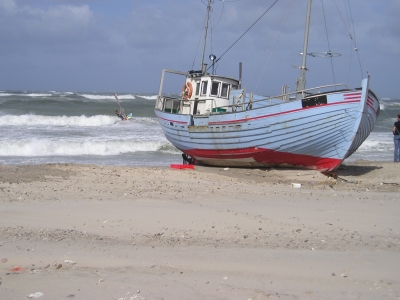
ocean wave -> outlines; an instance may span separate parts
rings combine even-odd
[[[20,156],[27,157],[50,156],[81,156],[85,155],[106,156],[115,155],[138,152],[174,151],[170,149],[167,141],[123,141],[119,140],[107,141],[69,141],[33,138],[26,140],[21,140],[3,141],[0,147],[0,156]]]
[[[393,148],[393,140],[366,140],[359,148],[357,151],[372,151],[372,150],[377,152],[382,151],[387,151],[392,148]]]
[[[28,94],[18,94],[19,96],[34,97],[49,97],[53,95],[51,94],[35,93],[32,93]]]
[[[139,123],[151,125],[158,125],[159,123],[157,119],[153,117],[143,117],[139,118],[135,118],[135,122],[136,121]]]
[[[168,142],[161,146],[158,150],[161,152],[171,154],[180,154],[183,153],[174,146],[170,143]]]
[[[42,125],[47,126],[83,126],[88,127],[107,126],[115,124],[120,120],[115,116],[99,115],[88,117],[83,115],[81,116],[46,116],[38,115],[26,114],[24,115],[8,115],[0,116],[0,126],[19,126],[23,125],[32,126]]]
[[[31,93],[27,94],[19,93],[0,93],[0,97],[14,96],[29,97],[49,97],[53,95],[54,94],[42,93]]]
[[[114,95],[110,95],[94,94],[78,94],[79,96],[92,100],[114,100],[115,102],[115,98]],[[118,99],[121,100],[133,100],[137,98],[133,95],[131,94],[127,94],[125,95],[117,95]]]
[[[52,94],[57,96],[64,97],[74,95],[76,95],[76,93],[72,92],[65,92],[51,91]]]
[[[393,136],[391,133],[373,132],[370,135],[363,143],[356,152],[368,152],[366,151],[375,152],[384,152],[389,151],[394,148],[393,147]]]
[[[141,95],[137,95],[137,97],[139,97],[143,98],[147,100],[155,100],[157,99],[157,95],[147,96]]]
[[[396,107],[400,106],[400,99],[393,99],[383,98],[381,99],[380,100],[380,104],[384,106],[396,106]]]

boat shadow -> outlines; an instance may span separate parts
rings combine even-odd
[[[375,173],[379,178],[379,173],[384,172],[388,167],[386,162],[357,161],[355,162],[343,163],[337,170],[329,172],[321,172],[316,170],[312,170],[304,168],[276,167],[255,167],[251,168],[233,167],[200,166],[196,166],[196,170],[203,172],[218,174],[241,179],[262,180],[289,181],[293,180],[300,181],[323,181],[330,177],[330,178],[347,180],[352,178],[375,177]]]
[[[376,170],[383,169],[383,166],[379,165],[364,165],[342,164],[336,171],[336,173],[339,177],[344,176],[358,176],[365,175],[371,172]]]

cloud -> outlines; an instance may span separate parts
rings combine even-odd
[[[56,89],[55,85],[72,90],[80,89],[91,90],[118,86],[127,91],[134,89],[157,90],[161,68],[184,70],[196,69],[200,67],[206,6],[202,0],[150,0],[146,1],[72,0],[0,0],[0,68],[10,70],[7,75],[0,75],[1,88],[28,88],[21,85],[28,84],[31,88]],[[244,62],[244,75],[255,83],[261,78],[260,93],[279,93],[281,84],[293,84],[299,72],[291,66],[302,63],[299,54],[302,50],[306,3],[302,1],[278,1],[253,27],[252,25],[274,2],[273,0],[231,1],[213,1],[205,59],[209,63],[208,54],[224,55],[218,64],[218,74],[237,77],[239,60]],[[346,82],[349,67],[359,67],[349,36],[350,32],[357,43],[362,62],[366,64],[374,79],[374,85],[386,92],[386,84],[394,91],[394,76],[386,76],[400,66],[397,58],[400,53],[400,2],[396,0],[383,1],[378,3],[371,1],[353,0],[349,1],[313,1],[309,52],[330,50],[344,54],[333,61],[337,80]],[[330,59],[309,58],[309,84],[318,84],[332,79]],[[251,25],[252,27],[239,41],[238,39]],[[392,81],[387,84],[381,77]],[[361,74],[359,69],[351,74]],[[359,85],[358,75],[354,84]],[[329,35],[329,41],[325,36],[327,31]],[[323,14],[321,2],[325,10]]]
[[[16,5],[14,0],[0,0],[0,11],[5,11],[7,13],[11,13],[16,9]]]
[[[377,39],[379,47],[379,52],[395,55],[400,55],[400,17],[399,19],[400,11],[400,1],[390,1],[385,10],[385,18],[383,18],[381,22],[373,24],[375,25],[367,32],[372,36]]]
[[[26,44],[37,44],[45,41],[50,43],[62,40],[66,42],[79,41],[91,34],[88,31],[89,25],[93,18],[93,14],[87,5],[78,6],[66,5],[51,6],[47,9],[37,8],[29,6],[17,7],[14,3],[13,9],[3,11],[2,23],[1,38],[9,43]]]

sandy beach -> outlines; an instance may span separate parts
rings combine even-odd
[[[358,161],[344,164],[330,177],[313,170],[212,168],[196,166],[194,170],[180,170],[163,167],[121,167],[59,164],[53,165],[17,166],[0,165],[0,299],[166,299],[400,299],[400,187],[399,164],[388,162]]]

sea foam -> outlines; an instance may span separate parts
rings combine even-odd
[[[157,99],[157,95],[150,96],[146,96],[140,95],[141,96],[137,96],[148,100],[156,100]]]
[[[78,94],[81,96],[88,99],[93,100],[115,100],[115,99],[114,95],[105,95],[87,94]],[[128,99],[133,100],[137,98],[134,95],[130,94],[125,94],[127,95],[117,95],[118,99],[121,100],[126,100]]]
[[[5,141],[3,141],[0,150],[0,156],[31,156],[35,157],[40,156],[74,156],[91,155],[102,156],[117,155],[127,153],[157,151],[167,146],[167,142],[163,141],[158,142],[140,141],[123,141],[119,140],[99,141],[67,141],[47,139],[31,138],[32,139]]]
[[[8,115],[0,116],[0,126],[19,126],[23,125],[32,126],[40,125],[55,126],[84,126],[91,127],[104,126],[108,126],[117,123],[119,119],[115,116],[100,115],[92,116],[88,117],[83,115],[81,116],[46,116],[38,115],[26,114],[24,115]]]

